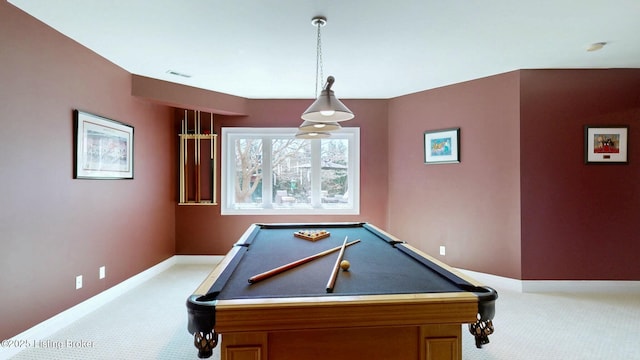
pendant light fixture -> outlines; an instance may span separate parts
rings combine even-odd
[[[295,136],[295,138],[300,139],[316,139],[327,138],[331,136],[332,135],[328,132],[305,131],[298,131]]]
[[[303,113],[302,118],[303,120],[317,122],[339,122],[349,120],[354,118],[354,115],[340,100],[335,97],[334,92],[331,88],[336,79],[332,76],[329,76],[325,85],[320,95],[312,105]]]
[[[334,76],[329,76],[318,97],[317,95],[319,82],[323,77],[321,29],[327,22],[326,18],[322,16],[317,16],[312,19],[312,25],[317,26],[317,43],[316,66],[316,81],[315,90],[317,98],[307,110],[303,113],[301,117],[304,121],[300,128],[296,137],[301,138],[317,138],[318,136],[327,137],[330,131],[340,130],[341,126],[338,122],[349,120],[354,118],[354,114],[338,99],[336,98],[333,90],[331,89],[335,81]]]
[[[304,121],[299,128],[302,131],[319,131],[328,132],[337,130],[341,129],[340,123],[336,122],[322,122]]]

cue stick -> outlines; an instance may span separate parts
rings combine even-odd
[[[340,262],[342,261],[348,238],[348,236],[345,236],[345,239],[342,246],[341,246],[339,254],[326,287],[326,291],[331,293],[333,290],[337,277],[340,267]]]
[[[183,170],[184,172],[183,163],[183,157],[184,149],[183,144],[184,144],[183,140],[184,124],[184,118],[181,122],[181,127],[179,137],[180,145],[180,149],[179,154],[180,152],[179,167],[179,202],[182,203],[184,202],[183,183]]]
[[[210,114],[210,139],[209,137],[210,145],[210,155],[211,177],[211,201],[214,205],[216,203],[215,188],[215,171],[214,148],[214,143],[213,139],[214,129],[213,124],[214,118],[212,111]]]
[[[184,152],[184,184],[185,202],[188,202],[189,198],[189,187],[188,183],[189,179],[188,172],[188,135],[187,137],[189,124],[188,117],[188,112],[185,108],[185,128],[184,147],[185,151]]]
[[[201,115],[200,111],[197,111],[195,133],[196,137],[194,146],[195,148],[195,166],[196,188],[196,202],[200,202],[201,198],[201,194],[200,193],[201,189],[200,168],[200,127],[201,127],[200,116]]]
[[[261,281],[278,274],[321,257],[355,244],[361,241],[359,239],[353,241],[334,248],[329,249],[311,256],[295,261],[251,277],[247,280],[251,284]]]

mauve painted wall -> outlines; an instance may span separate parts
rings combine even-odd
[[[389,105],[389,228],[392,233],[452,266],[514,278],[521,278],[520,218],[519,79],[517,71],[391,99]],[[424,131],[449,128],[461,127],[461,163],[454,164],[424,165]],[[439,245],[446,245],[446,256],[439,256]]]
[[[595,280],[640,280],[640,108],[640,69],[612,69],[604,70],[521,70],[521,164],[522,210],[522,279]],[[629,165],[584,165],[584,125],[629,125]]]
[[[175,251],[174,202],[173,196],[176,180],[173,114],[170,108],[151,104],[131,96],[131,75],[4,1],[0,1],[0,244],[0,339],[9,338],[50,317],[101,292],[173,255]],[[73,180],[73,133],[72,112],[75,107],[133,125],[135,129],[134,180]],[[75,275],[84,275],[84,288],[75,291]],[[98,267],[106,265],[107,279],[98,280]]]
[[[356,115],[355,119],[341,123],[346,127],[360,127],[361,147],[361,169],[360,178],[361,192],[360,215],[344,216],[311,215],[307,216],[278,216],[272,215],[258,216],[220,216],[220,206],[176,206],[176,254],[206,254],[219,255],[227,253],[250,224],[258,222],[320,222],[343,221],[366,221],[385,229],[387,225],[387,173],[388,155],[387,132],[387,100],[342,100]],[[301,122],[300,115],[310,104],[311,100],[249,100],[247,104],[247,116],[241,117],[215,116],[216,132],[220,134],[220,126],[237,127],[298,127]],[[176,132],[182,117],[182,112],[176,112]],[[208,113],[201,118],[209,120]],[[220,194],[220,182],[218,182],[218,194]]]
[[[447,246],[447,256],[437,256],[453,266],[524,280],[639,280],[640,274],[638,263],[640,223],[640,162],[640,146],[635,146],[640,136],[640,70],[634,69],[589,70],[522,70],[392,99],[389,104],[389,186],[389,227],[391,232],[432,254],[438,254],[439,245]],[[584,128],[586,124],[599,125],[629,125],[629,165],[584,165]],[[422,131],[427,130],[461,126],[461,164],[422,166]]]

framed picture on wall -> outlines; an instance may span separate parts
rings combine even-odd
[[[79,179],[133,179],[133,143],[134,128],[126,124],[86,112],[74,110],[74,178]]]
[[[458,163],[460,162],[460,128],[449,128],[451,129],[446,129],[427,131],[424,132],[424,160],[425,164],[435,164]]]
[[[628,126],[594,126],[586,125],[584,129],[585,139],[585,164],[605,164],[609,163],[618,164],[628,164]]]

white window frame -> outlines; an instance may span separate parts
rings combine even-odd
[[[263,138],[263,164],[271,164],[270,144],[273,137],[294,137],[298,130],[297,128],[257,128],[235,127],[223,127],[221,133],[221,215],[360,215],[360,129],[356,127],[346,127],[331,133],[333,138],[344,138],[349,139],[348,160],[349,167],[348,174],[349,208],[335,208],[321,203],[320,196],[320,171],[315,171],[317,178],[312,183],[312,195],[310,207],[301,208],[272,208],[272,192],[270,187],[271,169],[263,168],[263,202],[262,207],[239,207],[234,205],[235,167],[235,138]],[[306,140],[311,142],[312,152],[320,152],[320,139]],[[320,167],[319,155],[317,162],[312,162],[312,166]]]

